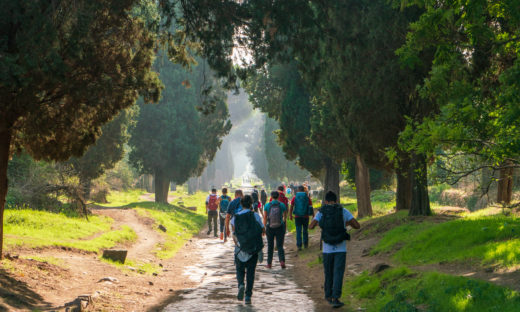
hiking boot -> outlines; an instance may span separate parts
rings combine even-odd
[[[267,265],[266,263],[266,268],[269,269],[271,269],[272,268],[272,264],[268,263]]]
[[[241,301],[244,299],[245,286],[242,284],[240,285],[239,285],[237,297],[238,300]]]
[[[220,234],[220,240],[223,240],[224,238],[224,236],[222,232]]]
[[[280,264],[282,269],[286,269],[286,266],[284,261],[280,261]]]
[[[247,296],[245,298],[245,304],[251,304],[251,297]]]
[[[331,297],[325,297],[325,300],[330,304],[332,304],[333,298]]]
[[[207,235],[210,235],[211,231],[212,230],[208,230]]]
[[[330,301],[331,306],[334,308],[339,308],[345,305],[344,304],[344,303],[340,301],[336,298]]]

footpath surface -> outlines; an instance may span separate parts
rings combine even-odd
[[[193,264],[185,267],[182,278],[187,278],[194,282],[200,283],[195,287],[181,290],[169,305],[163,310],[167,312],[178,311],[296,311],[302,312],[309,311],[317,311],[317,307],[311,298],[306,293],[305,289],[297,285],[292,277],[293,266],[289,254],[287,258],[288,267],[285,271],[281,269],[276,259],[273,264],[273,269],[266,269],[265,262],[257,264],[256,276],[251,305],[246,305],[236,299],[237,291],[237,282],[235,276],[235,268],[233,260],[233,243],[229,241],[225,244],[217,239],[213,238],[200,238],[191,245],[194,249],[190,252],[193,259]]]

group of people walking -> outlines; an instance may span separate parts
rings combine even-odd
[[[346,261],[346,240],[350,239],[346,229],[347,225],[359,229],[360,225],[349,211],[337,203],[337,195],[331,191],[327,193],[323,204],[315,215],[312,200],[307,188],[303,186],[297,186],[290,203],[285,194],[285,188],[282,184],[276,191],[271,192],[269,201],[267,201],[267,194],[264,189],[259,193],[256,186],[251,195],[244,195],[242,190],[236,190],[232,199],[228,196],[227,188],[222,188],[222,194],[218,197],[216,189],[212,189],[211,193],[206,200],[206,208],[208,215],[208,236],[212,231],[217,238],[217,218],[220,224],[220,239],[225,242],[231,236],[235,244],[234,257],[238,287],[237,299],[241,301],[245,299],[245,304],[250,304],[257,263],[263,262],[263,254],[264,242],[262,236],[267,236],[267,269],[272,268],[275,241],[278,254],[279,263],[282,269],[286,268],[284,245],[284,240],[287,229],[287,219],[294,220],[296,228],[297,246],[299,252],[303,248],[308,248],[309,243],[308,230],[318,225],[322,228],[323,251],[323,260],[325,280],[324,284],[325,298],[333,307],[340,307],[344,304],[340,300]]]

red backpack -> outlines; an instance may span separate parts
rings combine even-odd
[[[216,211],[218,209],[218,205],[217,202],[218,198],[217,196],[212,194],[212,195],[209,196],[208,206],[208,210],[211,211]]]

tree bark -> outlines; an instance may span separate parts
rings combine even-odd
[[[80,185],[82,193],[83,198],[85,201],[89,200],[90,197],[92,180],[88,178],[80,176]]]
[[[497,203],[510,204],[512,198],[513,178],[514,168],[506,168],[500,169],[499,175],[497,195]],[[506,162],[504,165],[508,165]]]
[[[409,159],[405,159],[399,162],[399,166],[396,170],[397,185],[396,196],[396,210],[408,210],[411,208],[412,194],[412,180],[410,167],[410,163]]]
[[[158,169],[155,173],[154,177],[155,185],[155,202],[158,203],[163,203],[167,204],[168,202],[168,196],[170,180],[161,172]]]
[[[8,189],[7,172],[11,139],[11,133],[8,129],[4,131],[0,132],[0,260],[3,259],[3,239],[4,217],[4,213],[6,197]]]
[[[411,207],[409,213],[410,216],[415,216],[420,215],[427,216],[432,214],[429,200],[427,182],[427,168],[426,157],[423,155],[416,155],[414,154],[412,158],[412,170],[411,174],[412,180],[412,196]]]
[[[329,190],[333,192],[337,195],[337,202],[340,203],[340,197],[339,176],[340,166],[333,160],[329,158],[325,162],[326,169],[323,186],[324,185],[323,201],[326,194]]]
[[[372,216],[373,212],[371,204],[370,195],[371,191],[370,186],[370,180],[369,169],[365,162],[360,155],[356,155],[356,162],[355,179],[356,191],[358,214],[357,218],[362,218],[368,216]]]

